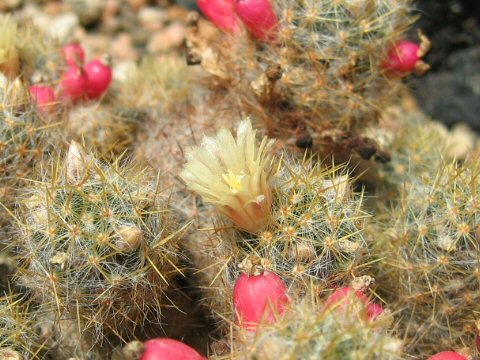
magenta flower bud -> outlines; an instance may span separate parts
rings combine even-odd
[[[60,88],[62,97],[68,100],[74,101],[84,97],[86,94],[88,83],[88,79],[87,75],[83,69],[75,66],[72,66],[64,73],[60,81]]]
[[[36,104],[38,109],[43,112],[44,111],[49,111],[53,109],[55,104],[56,100],[53,87],[50,86],[34,85],[29,88],[30,94],[33,100]]]
[[[198,0],[197,2],[198,6],[206,17],[211,21],[218,27],[223,30],[233,33],[237,32],[239,29],[239,21],[235,13],[234,4],[234,0]]]
[[[278,25],[278,19],[269,0],[236,0],[235,9],[236,12],[247,28],[252,35],[259,40],[266,41],[274,41],[277,37]]]
[[[144,343],[145,349],[140,360],[206,360],[206,358],[202,356],[192,348],[182,342],[168,338],[157,338],[155,339],[149,340]]]
[[[419,53],[420,49],[419,45],[413,42],[407,41],[401,41],[394,46],[388,53],[387,61],[383,65],[383,67],[390,70],[400,72],[409,72],[413,71],[417,63],[420,59]]]
[[[465,358],[464,356],[452,351],[446,351],[435,354],[427,360],[467,360],[466,356]]]
[[[258,275],[253,275],[241,274],[237,280],[234,288],[233,297],[238,322],[246,329],[251,330],[255,330],[259,323],[263,321],[270,324],[275,322],[275,314],[282,314],[289,303],[286,286],[282,279],[275,273],[265,271]]]
[[[92,99],[97,99],[101,97],[108,89],[112,79],[112,70],[108,63],[103,59],[97,59],[92,61],[85,65],[85,71],[87,75],[88,79],[88,83],[86,91],[89,98]]]
[[[62,48],[62,55],[66,62],[69,66],[83,66],[83,64],[85,60],[85,52],[83,48],[80,44],[76,42],[73,42],[66,45]]]

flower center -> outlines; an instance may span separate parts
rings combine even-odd
[[[229,169],[227,173],[228,174],[222,174],[222,177],[226,183],[230,188],[230,190],[234,193],[236,193],[242,189],[242,184],[241,182],[245,175],[243,172],[238,175],[236,175]]]

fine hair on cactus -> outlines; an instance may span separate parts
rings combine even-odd
[[[319,309],[319,301],[312,293],[305,299],[286,310],[284,317],[273,324],[265,324],[258,329],[253,341],[246,340],[245,347],[239,346],[241,350],[234,354],[235,359],[242,359],[248,354],[247,358],[264,359],[293,359],[297,360],[318,358],[325,359],[402,359],[402,342],[386,333],[384,328],[390,320],[386,318],[371,322],[359,320],[356,316],[347,313],[340,316],[334,311],[323,311]]]
[[[178,234],[175,222],[168,209],[168,198],[160,193],[160,185],[149,174],[130,163],[124,166],[119,159],[110,165],[99,162],[92,154],[88,154],[78,143],[72,142],[66,156],[53,162],[49,171],[44,173],[42,181],[33,182],[23,190],[21,201],[22,214],[19,229],[17,249],[20,260],[17,278],[37,301],[52,304],[52,311],[56,312],[58,318],[69,317],[81,322],[86,330],[92,330],[101,340],[104,333],[113,333],[128,337],[140,326],[148,321],[153,322],[159,321],[163,306],[171,305],[164,293],[168,287],[170,278],[181,271],[176,264],[179,254],[176,245]]]
[[[292,276],[303,276],[324,279],[332,275],[338,280],[351,273],[368,252],[367,242],[362,232],[368,214],[362,207],[363,193],[355,193],[352,188],[352,181],[342,167],[324,167],[314,158],[305,158],[300,161],[284,156],[280,162],[275,179],[271,220],[259,235],[256,245],[250,245],[259,256],[270,260],[275,271]]]
[[[478,159],[462,164],[441,160],[439,169],[417,173],[412,170],[409,182],[405,184],[399,199],[391,211],[382,231],[378,231],[377,252],[383,258],[378,280],[384,285],[380,288],[381,293],[391,305],[392,310],[396,312],[397,330],[406,341],[406,349],[413,354],[432,354],[439,349],[439,344],[448,348],[472,343],[477,334],[475,323],[480,297],[479,281],[480,277],[480,251],[478,241],[478,223],[479,219],[478,182],[480,171]]]
[[[338,152],[348,146],[336,137],[339,131],[356,131],[376,122],[383,108],[394,100],[402,86],[400,79],[391,77],[382,65],[393,45],[397,43],[412,23],[410,0],[392,1],[375,0],[359,1],[309,1],[283,0],[270,2],[266,1],[237,1],[236,6],[237,13],[251,31],[258,33],[254,40],[241,34],[219,36],[214,39],[203,39],[193,20],[188,38],[189,56],[197,60],[191,64],[199,64],[219,81],[224,81],[229,94],[234,97],[242,110],[264,122],[269,134],[288,141],[296,137],[298,147],[311,146],[313,136],[319,150],[325,153]],[[264,20],[271,19],[267,34],[261,28],[262,23],[255,21],[261,12],[264,8]],[[258,44],[258,39],[276,39]],[[333,145],[339,145],[340,149],[336,149]],[[310,140],[302,141],[307,136]]]
[[[31,304],[27,299],[10,293],[4,296],[0,297],[0,358],[5,359],[41,359],[42,351],[43,347],[39,336],[36,331],[37,324]]]

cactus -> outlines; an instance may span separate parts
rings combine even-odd
[[[236,359],[308,359],[319,358],[328,359],[402,359],[402,342],[388,335],[384,329],[388,324],[388,317],[371,321],[365,321],[358,318],[354,312],[354,306],[349,306],[347,313],[340,316],[336,310],[321,310],[317,298],[311,293],[307,298],[295,304],[285,313],[283,318],[278,319],[274,324],[260,326],[253,338],[241,333],[237,337],[236,347],[229,358]]]
[[[354,272],[355,266],[366,260],[363,256],[368,252],[367,242],[362,232],[367,214],[362,207],[363,194],[353,192],[350,178],[339,168],[324,168],[313,158],[305,159],[301,162],[285,158],[280,164],[281,171],[276,175],[273,197],[272,215],[271,220],[259,235],[257,243],[249,245],[262,257],[269,260],[273,269],[288,277],[310,279],[325,279],[332,277],[332,281],[340,281]]]
[[[3,233],[12,217],[8,212],[12,210],[15,199],[17,189],[24,185],[25,179],[29,177],[33,169],[51,149],[50,145],[55,136],[53,129],[56,124],[47,124],[31,104],[22,82],[18,78],[14,81],[10,81],[0,73],[0,150],[1,154],[0,163],[0,218],[1,230],[0,239],[6,238]]]
[[[362,193],[353,192],[351,180],[341,167],[325,168],[314,158],[305,158],[301,162],[285,153],[274,161],[270,160],[269,148],[274,145],[265,138],[259,143],[255,138],[255,133],[250,122],[246,120],[239,124],[236,138],[226,129],[221,129],[215,137],[204,137],[201,146],[188,148],[188,161],[181,175],[190,189],[199,193],[205,203],[212,203],[213,208],[198,206],[196,212],[203,230],[191,234],[186,243],[197,271],[197,276],[204,298],[216,320],[220,333],[228,334],[228,327],[234,316],[232,293],[234,282],[240,275],[239,265],[243,265],[245,258],[260,257],[264,268],[274,271],[284,279],[294,293],[303,293],[312,282],[317,283],[326,281],[330,284],[340,284],[361,271],[361,266],[368,258],[368,244],[362,233],[363,224],[368,215],[362,208]],[[223,216],[212,222],[213,209]]]
[[[110,158],[121,155],[134,141],[138,125],[138,121],[127,114],[123,114],[108,106],[96,103],[92,103],[78,106],[70,109],[67,114],[68,117],[65,128],[66,137],[78,141],[84,142],[87,147],[93,148],[102,156],[106,158]]]
[[[302,161],[286,160],[287,154],[280,162],[276,171],[270,166],[267,153],[272,144],[264,138],[259,146],[255,141],[255,133],[247,120],[239,125],[236,141],[226,129],[220,130],[216,138],[205,137],[201,147],[194,147],[189,150],[188,161],[181,175],[190,189],[199,193],[205,201],[213,203],[219,212],[231,220],[236,228],[249,231],[251,235],[238,233],[235,245],[247,253],[252,251],[269,260],[274,270],[288,276],[304,275],[323,279],[335,273],[352,272],[354,261],[366,248],[366,242],[361,233],[366,213],[361,209],[362,194],[353,194],[349,178],[337,168],[323,169],[313,157]],[[216,162],[211,159],[212,153],[217,158]]]
[[[169,214],[166,201],[159,192],[159,185],[150,180],[148,173],[141,171],[131,164],[122,166],[119,159],[111,165],[103,164],[92,155],[87,155],[78,143],[73,142],[63,163],[59,160],[53,163],[50,176],[45,174],[42,182],[35,182],[23,192],[23,224],[20,228],[18,247],[20,262],[17,278],[39,302],[52,304],[59,318],[62,313],[81,322],[86,330],[92,330],[101,340],[103,335],[109,333],[122,334],[128,337],[144,323],[158,321],[163,307],[169,305],[167,297],[162,296],[169,285],[169,279],[181,271],[175,264],[179,256],[176,244],[178,238],[173,219]]]
[[[402,86],[398,77],[393,77],[382,65],[391,47],[402,38],[402,34],[411,24],[413,19],[410,13],[410,0],[390,1],[370,0],[362,2],[346,1],[300,1],[283,0],[272,2],[279,22],[274,41],[268,41],[261,44],[241,34],[219,36],[212,39],[204,38],[197,25],[197,19],[192,18],[187,44],[189,48],[188,60],[193,64],[201,63],[205,70],[215,76],[217,82],[222,82],[244,113],[253,115],[265,124],[269,135],[301,147],[312,147],[312,139],[323,154],[333,153],[349,157],[351,143],[344,137],[354,137],[359,130],[376,122],[382,109],[393,100]],[[424,43],[428,41],[422,36]]]
[[[389,220],[377,228],[379,235],[376,252],[384,260],[378,265],[380,289],[381,293],[391,305],[393,311],[397,312],[397,330],[400,336],[406,340],[406,350],[410,353],[423,356],[432,355],[440,348],[472,344],[476,331],[475,322],[480,291],[479,285],[480,273],[480,253],[478,243],[478,180],[480,173],[478,158],[471,160],[463,165],[440,159],[432,164],[441,163],[438,169],[430,168],[422,162],[423,171],[419,172],[413,167],[407,174],[410,180],[404,183],[403,189],[389,214]],[[377,221],[381,223],[382,216]]]
[[[386,145],[390,149],[392,154],[391,161],[384,166],[377,169],[381,185],[382,181],[392,189],[401,187],[403,183],[407,182],[411,179],[413,175],[418,175],[424,172],[428,172],[440,166],[441,162],[441,154],[448,155],[448,130],[442,125],[433,121],[428,120],[425,116],[417,111],[411,111],[407,116],[397,113],[389,120],[391,124],[386,124],[381,131],[388,133],[390,132],[390,144]],[[379,139],[382,135],[377,136]]]
[[[9,294],[4,296],[0,297],[0,358],[5,359],[41,359],[44,350],[39,336],[36,332],[37,321],[34,314],[30,312],[32,305],[20,297],[12,294]]]
[[[0,144],[2,152],[1,166],[2,172],[2,186],[11,180],[15,180],[27,176],[33,161],[41,158],[43,150],[40,144],[41,130],[42,122],[36,114],[34,108],[29,108],[22,110],[7,105],[0,112]],[[28,100],[25,96],[24,100]],[[27,103],[22,105],[29,105]]]
[[[25,110],[17,111],[8,108],[0,111],[0,147],[2,151],[2,156],[0,166],[2,173],[1,185],[4,189],[9,186],[20,185],[18,182],[28,176],[35,162],[42,158],[43,154],[48,151],[46,135],[46,130],[49,126],[43,123],[32,107]]]

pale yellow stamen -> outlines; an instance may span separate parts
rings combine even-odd
[[[242,190],[242,184],[241,182],[245,175],[243,172],[238,175],[236,175],[232,172],[229,168],[227,174],[222,174],[222,177],[228,186],[229,186],[232,193],[236,193],[241,190]]]

